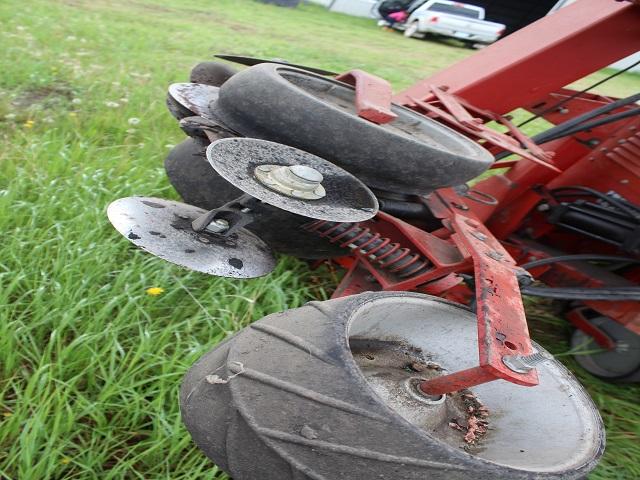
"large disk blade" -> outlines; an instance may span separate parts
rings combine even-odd
[[[247,138],[229,138],[213,142],[207,149],[207,158],[212,166],[219,174],[233,185],[259,200],[284,210],[314,219],[339,222],[360,222],[371,218],[378,212],[378,201],[368,187],[348,172],[321,158],[298,149],[277,143]],[[255,171],[260,165],[270,165],[287,166],[302,165],[310,167],[319,172],[323,178],[322,183],[327,195],[320,199],[306,200],[291,197],[267,187],[256,178]]]

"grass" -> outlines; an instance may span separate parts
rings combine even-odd
[[[250,281],[228,281],[185,272],[134,249],[111,229],[104,214],[106,205],[116,197],[140,194],[175,197],[164,176],[162,160],[169,148],[184,136],[163,107],[167,83],[185,80],[190,66],[218,51],[273,57],[334,69],[362,68],[389,79],[399,89],[472,53],[445,43],[412,41],[378,30],[371,21],[330,14],[311,5],[290,11],[245,0],[90,0],[32,1],[5,0],[0,3],[0,142],[0,232],[0,444],[0,479],[136,478],[145,479],[226,478],[195,449],[179,418],[177,392],[181,376],[197,358],[225,336],[268,313],[297,306],[310,299],[325,298],[334,281],[291,258],[282,259],[273,275]],[[640,478],[639,389],[602,383],[580,370],[568,356],[566,362],[584,382],[602,412],[608,431],[608,451],[592,479]],[[530,306],[533,334],[557,354],[567,351],[568,326],[538,304]],[[638,77],[626,75],[606,86],[614,96],[637,90]],[[162,287],[165,293],[153,297],[145,292],[149,287]]]

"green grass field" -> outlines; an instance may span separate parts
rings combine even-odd
[[[134,249],[110,227],[104,207],[115,198],[137,194],[176,197],[164,175],[162,160],[170,148],[184,137],[164,107],[165,89],[170,82],[186,80],[191,66],[218,51],[279,58],[339,70],[359,67],[388,78],[398,89],[472,53],[446,44],[412,40],[378,30],[372,21],[331,14],[318,7],[306,6],[290,11],[245,0],[29,0],[0,1],[0,227],[0,393],[0,479],[159,479],[226,478],[197,451],[180,421],[177,397],[179,383],[187,367],[222,338],[264,315],[327,296],[335,280],[293,259],[283,258],[271,276],[249,281],[230,281],[188,273]],[[640,388],[608,385],[582,372],[567,355],[561,357],[586,385],[601,410],[608,430],[608,450],[592,479],[640,479]],[[569,328],[539,304],[529,306],[533,335],[556,354],[566,353]],[[604,93],[623,95],[639,90],[639,77],[626,75],[605,86]],[[158,297],[145,293],[151,286],[165,289]]]

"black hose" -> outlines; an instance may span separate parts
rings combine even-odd
[[[640,300],[640,287],[635,286],[619,287],[598,287],[594,288],[586,287],[546,287],[524,286],[520,288],[522,294],[527,295],[547,298],[571,300],[617,301],[630,300]],[[640,263],[640,259],[607,255],[580,254],[551,257],[537,260],[521,265],[523,269],[527,270],[548,264],[575,261],[608,261],[624,263]]]
[[[519,128],[538,118],[556,109],[581,95],[631,69],[640,64],[640,59],[638,61],[620,70],[597,82],[582,90],[577,92],[548,108],[524,121],[518,125]]]
[[[520,266],[526,270],[549,264],[576,261],[608,261],[622,263],[640,263],[640,259],[610,255],[579,254],[575,254],[571,255],[567,255],[551,257],[541,259],[529,262]]]
[[[602,287],[594,288],[566,287],[534,287],[530,286],[521,288],[521,293],[527,295],[548,298],[570,300],[612,301],[636,301],[640,300],[640,288],[636,287],[618,287],[606,288]]]
[[[595,197],[617,208],[621,211],[625,213],[630,217],[636,220],[640,220],[640,211],[635,206],[624,201],[605,194],[599,191],[583,186],[578,185],[574,186],[570,186],[560,187],[550,190],[551,195],[556,195],[561,192],[574,191],[581,192],[575,195],[587,194]]]
[[[537,143],[543,143],[544,141],[544,136],[552,136],[562,131],[567,130],[596,117],[630,104],[637,102],[640,98],[640,93],[621,99],[599,107],[584,113],[545,131],[533,137],[534,141]],[[536,141],[536,139],[541,139],[542,141]]]
[[[617,113],[601,119],[583,123],[577,125],[572,128],[568,128],[562,131],[549,133],[552,129],[535,136],[531,139],[538,145],[543,144],[557,139],[585,131],[591,130],[600,126],[612,123],[634,116],[640,115],[640,108],[635,108],[633,109]],[[564,124],[559,125],[564,127]]]
[[[636,108],[615,114],[602,119],[591,122],[584,123],[594,118],[627,105],[632,104],[640,100],[640,93],[621,99],[620,99],[587,112],[532,137],[533,142],[538,145],[583,131],[588,130],[611,123],[636,115],[640,114],[640,109]],[[505,158],[513,153],[506,151],[500,153],[495,156],[496,161]]]

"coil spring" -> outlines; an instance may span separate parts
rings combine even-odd
[[[324,221],[316,221],[302,227],[306,230],[315,233],[344,248],[349,248],[353,251],[359,251],[381,267],[396,275],[400,278],[412,277],[426,272],[432,264],[421,255],[412,251],[408,248],[403,248],[399,243],[392,243],[390,239],[383,237],[378,233],[372,233],[370,229],[354,223],[344,223]]]

